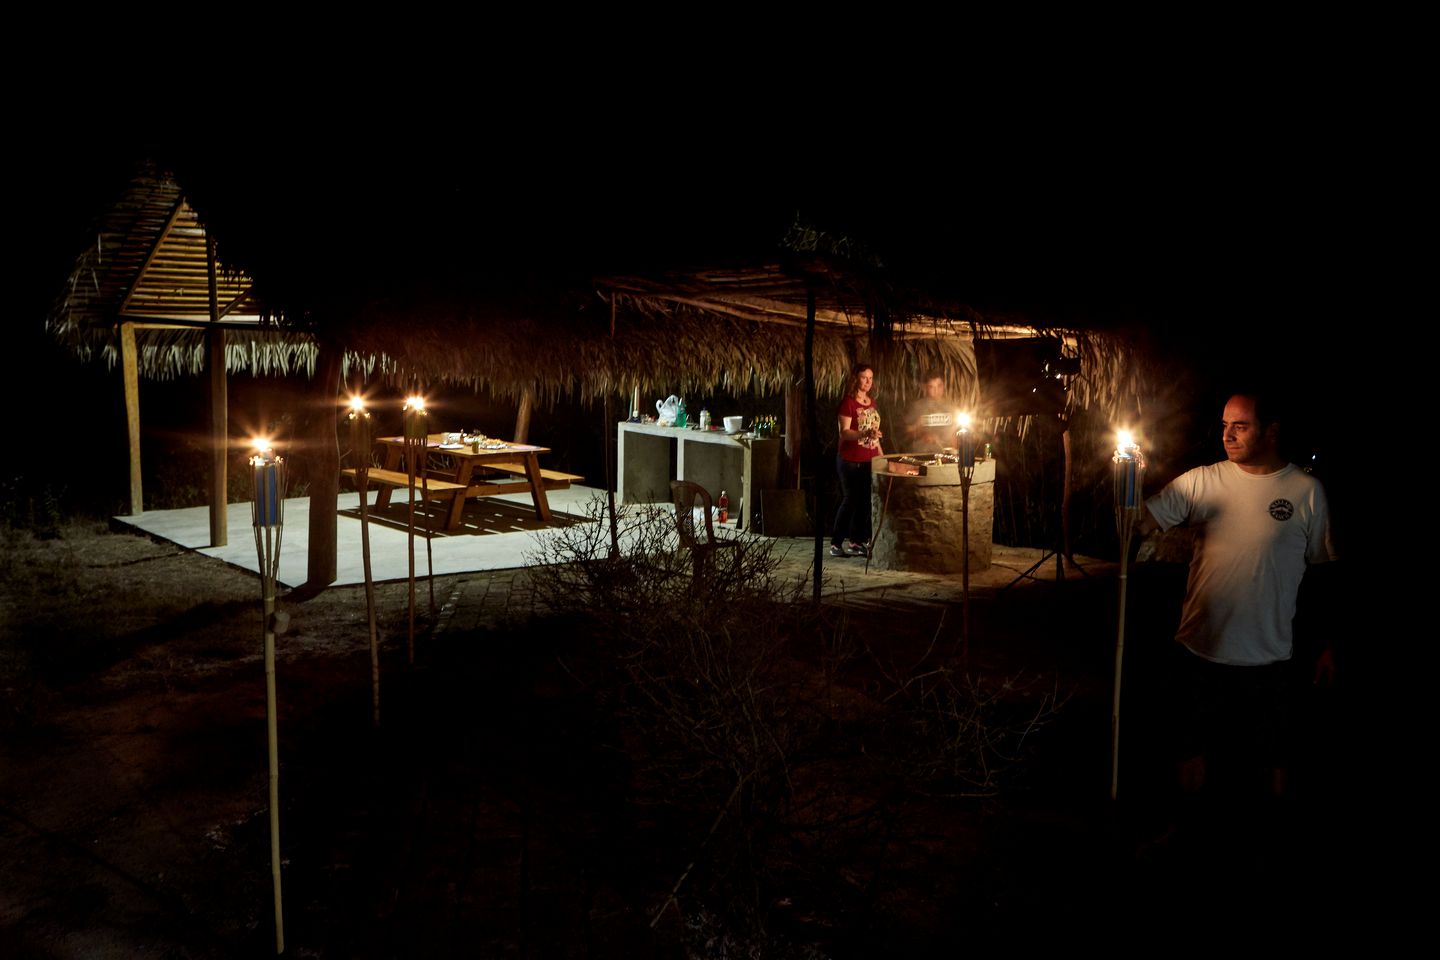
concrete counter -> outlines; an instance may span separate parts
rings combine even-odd
[[[676,479],[697,482],[706,488],[714,502],[722,490],[728,493],[731,509],[739,527],[748,528],[756,521],[760,490],[778,486],[781,438],[745,439],[715,431],[660,426],[656,423],[620,422],[617,431],[617,500],[622,503],[668,503],[671,499],[669,482]]]

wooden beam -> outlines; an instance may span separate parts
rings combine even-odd
[[[210,534],[212,547],[226,546],[228,540],[227,506],[228,502],[228,444],[226,346],[226,334],[224,329],[216,327],[209,330],[206,335],[209,370],[210,431],[211,435]],[[218,301],[213,238],[207,238],[207,246],[209,269],[210,305],[212,320],[218,320]]]
[[[125,313],[148,268],[157,256],[162,244],[166,241],[184,206],[184,201],[182,197],[177,199],[164,226],[159,233],[140,267],[136,272],[119,307],[119,313]]]
[[[162,318],[146,314],[127,314],[137,329],[209,329],[216,328],[245,331],[266,330],[276,330],[276,325],[264,322],[228,321],[213,322],[208,320],[173,317]]]
[[[253,285],[247,285],[242,291],[221,309],[213,319],[217,321],[231,313],[250,297],[253,291]]]
[[[121,360],[129,453],[129,492],[128,515],[135,516],[143,513],[138,376],[138,362],[135,325],[129,322],[120,324]]]
[[[836,310],[817,309],[812,320],[809,312],[785,301],[756,299],[751,303],[744,298],[729,294],[715,297],[686,295],[670,292],[636,292],[619,287],[625,295],[634,299],[689,307],[762,325],[776,325],[809,328],[810,324],[857,333],[863,331],[863,318]],[[929,329],[909,329],[909,324],[895,331],[893,339],[932,339],[941,332],[930,319],[915,323],[927,325]],[[969,339],[970,333],[945,324],[944,334],[958,338]]]

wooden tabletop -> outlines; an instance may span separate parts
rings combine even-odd
[[[461,444],[457,446],[442,444],[443,434],[429,434],[426,440],[426,449],[459,456],[476,456],[474,455],[549,453],[549,448],[541,446],[504,441],[504,446],[496,447],[482,446],[479,451],[475,451],[470,444]],[[405,438],[401,436],[377,438],[376,442],[391,445],[403,446]]]

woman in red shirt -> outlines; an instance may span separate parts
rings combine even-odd
[[[838,410],[839,441],[837,467],[843,495],[834,521],[830,554],[837,557],[866,555],[871,534],[871,459],[884,454],[881,445],[880,414],[869,394],[874,382],[874,369],[866,363],[857,363],[852,369],[845,393]]]

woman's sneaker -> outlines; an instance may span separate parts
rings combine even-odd
[[[845,548],[840,545],[836,545],[832,544],[830,548],[829,552],[832,557],[847,557],[851,555]]]
[[[848,546],[848,551],[850,556],[868,557],[869,553],[867,545],[851,542]]]

